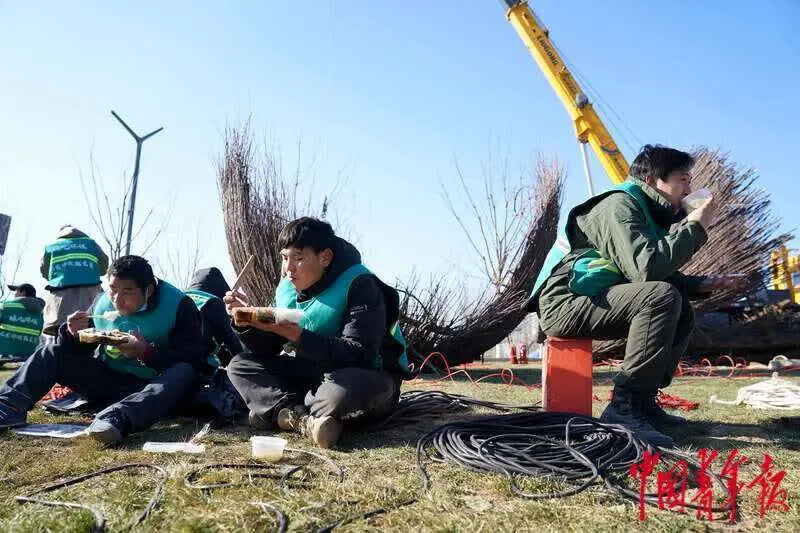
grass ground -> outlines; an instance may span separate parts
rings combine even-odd
[[[712,393],[732,400],[740,387],[766,379],[761,376],[735,379],[690,377],[678,378],[668,392],[701,403],[698,409],[686,413],[692,423],[675,434],[679,446],[684,449],[713,448],[721,453],[715,465],[718,472],[726,455],[734,449],[757,460],[745,466],[741,478],[751,480],[766,452],[772,455],[778,470],[787,471],[781,487],[788,491],[789,512],[771,512],[759,519],[756,489],[745,493],[740,504],[740,520],[735,526],[697,520],[693,514],[680,514],[648,508],[646,522],[638,522],[638,507],[598,486],[571,497],[533,502],[513,496],[502,476],[471,473],[453,466],[428,463],[433,488],[423,493],[415,465],[415,442],[434,422],[379,433],[345,434],[337,450],[324,452],[346,471],[343,482],[328,474],[319,462],[302,484],[284,493],[273,479],[256,479],[244,486],[203,491],[186,488],[182,479],[191,469],[210,462],[249,462],[248,427],[223,428],[208,435],[205,455],[154,455],[140,450],[145,441],[183,441],[196,431],[201,422],[191,419],[171,419],[142,434],[131,436],[120,449],[104,450],[87,440],[32,439],[7,432],[0,434],[0,531],[90,531],[93,518],[86,512],[15,503],[14,496],[28,492],[45,483],[122,463],[145,462],[163,466],[170,475],[161,505],[137,530],[150,531],[273,531],[277,521],[248,502],[261,501],[276,505],[288,515],[290,531],[311,531],[347,517],[418,497],[417,502],[368,519],[344,525],[341,531],[459,531],[482,532],[531,531],[712,531],[800,531],[800,430],[783,429],[774,419],[787,413],[707,403]],[[148,470],[117,473],[54,492],[51,496],[66,501],[81,501],[95,505],[107,515],[109,531],[121,530],[151,496],[155,478]],[[473,385],[466,381],[440,384],[429,380],[407,383],[405,389],[439,389],[512,404],[528,404],[540,401],[540,391],[493,382]],[[88,422],[88,419],[55,417],[37,409],[29,415],[30,422]],[[540,371],[534,366],[513,368],[526,383],[539,383]],[[607,399],[610,374],[596,373],[595,394]],[[202,480],[245,479],[239,472],[209,474]],[[293,447],[313,450],[309,443],[293,435],[285,435]],[[526,487],[553,488],[551,482],[534,480]],[[598,416],[607,402],[594,402],[594,413]],[[475,376],[490,373],[492,369],[470,369]],[[301,459],[290,454],[284,461],[298,465]],[[0,369],[0,379],[5,379],[10,372]]]

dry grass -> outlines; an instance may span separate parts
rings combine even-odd
[[[87,513],[14,503],[13,496],[32,490],[42,484],[116,464],[138,461],[162,465],[170,474],[163,501],[149,519],[136,529],[148,531],[272,531],[276,525],[275,520],[247,502],[262,501],[276,505],[288,515],[290,531],[311,531],[349,516],[418,497],[418,502],[366,520],[358,520],[342,527],[342,531],[581,531],[601,530],[702,531],[724,529],[722,524],[697,521],[692,514],[685,516],[649,509],[646,523],[638,523],[636,505],[613,496],[601,486],[566,499],[532,502],[512,496],[503,477],[473,474],[451,466],[429,465],[433,489],[422,494],[415,466],[414,443],[431,424],[382,432],[345,435],[338,450],[325,452],[347,472],[341,484],[317,462],[305,485],[283,493],[274,480],[257,481],[254,485],[203,492],[185,488],[182,477],[194,467],[214,461],[239,462],[248,460],[250,429],[239,427],[211,432],[205,456],[153,455],[140,450],[146,440],[184,440],[196,430],[199,422],[191,419],[172,419],[128,440],[121,449],[102,450],[87,440],[36,440],[6,432],[0,435],[0,531],[89,531],[93,521]],[[771,420],[785,413],[755,411],[740,407],[707,404],[710,393],[732,399],[739,387],[764,379],[679,378],[669,392],[700,402],[700,408],[687,414],[692,423],[677,436],[682,448],[713,447],[724,457],[733,448],[760,460],[767,451],[787,474],[782,486],[789,490],[790,513],[774,512],[759,520],[755,492],[746,493],[741,504],[741,519],[733,531],[795,531],[800,521],[798,466],[800,462],[800,431],[782,429]],[[91,502],[99,506],[107,516],[109,530],[121,530],[148,499],[155,479],[147,472],[123,472],[54,493],[59,499]],[[540,400],[539,392],[492,382],[475,386],[465,382],[438,384],[428,381],[406,384],[407,389],[440,389],[508,403],[532,403]],[[34,422],[85,421],[79,418],[58,419],[37,409],[30,417]],[[537,383],[540,369],[533,366],[515,370],[527,383]],[[609,393],[608,374],[598,372],[595,391],[602,399]],[[291,446],[313,450],[297,436],[289,436]],[[552,483],[537,479],[526,486],[547,489]],[[204,480],[230,478],[239,474],[213,474]],[[750,480],[758,465],[749,465],[744,476]],[[606,402],[594,402],[595,415],[600,413]],[[297,463],[297,456],[285,461]]]

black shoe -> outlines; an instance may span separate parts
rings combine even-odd
[[[669,426],[675,426],[682,425],[687,423],[687,419],[683,417],[669,414],[662,407],[657,404],[657,393],[653,392],[644,395],[640,397],[640,409],[649,422],[658,427]]]
[[[271,430],[275,429],[276,424],[271,417],[259,415],[250,410],[248,418],[248,423],[251,428],[259,430]]]
[[[21,426],[27,424],[27,413],[16,408],[0,400],[0,430]]]
[[[622,425],[631,430],[636,437],[655,446],[667,448],[675,446],[672,438],[656,430],[644,416],[634,399],[633,393],[629,390],[619,386],[615,386],[611,402],[605,409],[600,418],[602,422]]]

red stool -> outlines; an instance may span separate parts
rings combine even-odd
[[[565,412],[590,416],[592,412],[592,339],[575,339],[548,337],[544,343],[543,354],[543,406],[546,411]]]

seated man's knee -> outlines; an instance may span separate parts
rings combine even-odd
[[[311,414],[315,416],[329,416],[340,417],[343,413],[347,411],[352,402],[353,392],[346,387],[334,381],[325,380],[317,389],[313,394],[307,395],[305,403]]]
[[[247,366],[251,363],[253,355],[252,352],[244,351],[234,356],[226,367],[228,375],[234,375],[238,373],[242,368]]]
[[[180,362],[172,365],[166,370],[173,379],[183,381],[190,381],[195,379],[197,374],[196,369],[188,363],[184,362]]]
[[[659,281],[655,282],[650,282],[650,296],[649,301],[652,306],[663,306],[671,308],[678,312],[681,310],[683,299],[679,290],[673,285],[667,282]]]

